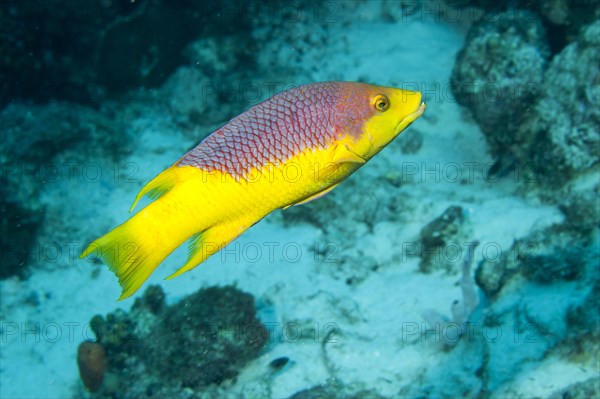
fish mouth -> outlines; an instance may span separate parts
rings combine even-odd
[[[398,124],[395,129],[397,134],[401,132],[401,126],[403,130],[404,129],[421,116],[422,116],[426,108],[426,106],[425,102],[421,102],[420,104],[415,111],[409,114],[402,119]]]

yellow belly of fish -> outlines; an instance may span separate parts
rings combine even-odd
[[[102,259],[118,277],[123,290],[120,300],[130,296],[138,289],[160,263],[174,250],[189,239],[189,252],[187,261],[180,269],[167,278],[172,278],[192,269],[218,251],[272,211],[304,202],[330,189],[357,169],[361,165],[356,162],[332,162],[341,155],[333,146],[323,150],[307,150],[289,159],[281,165],[267,165],[259,170],[255,169],[243,178],[237,179],[230,175],[216,171],[209,172],[192,166],[172,166],[160,174],[141,190],[136,202],[144,195],[148,195],[155,200],[124,223],[93,242],[80,256],[84,257],[93,253]]]

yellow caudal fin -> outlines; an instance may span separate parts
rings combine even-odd
[[[178,181],[177,166],[172,166],[159,174],[142,188],[137,195],[129,211],[132,212],[139,200],[147,195],[150,199],[155,200],[161,197],[172,189]]]
[[[214,226],[201,233],[196,234],[190,239],[188,247],[188,258],[185,264],[166,279],[171,279],[193,269],[212,255],[219,251],[232,241],[238,237],[251,225],[256,221],[248,223],[241,221],[237,221]]]
[[[80,257],[84,258],[92,254],[101,259],[118,278],[122,289],[122,294],[118,300],[125,299],[134,293],[148,278],[153,271],[173,249],[167,247],[155,248],[147,242],[149,231],[144,231],[139,224],[133,218],[92,242],[82,253]]]

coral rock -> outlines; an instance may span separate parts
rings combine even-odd
[[[600,21],[585,28],[576,42],[566,47],[562,52],[555,56],[545,74],[541,97],[527,121],[519,130],[518,136],[528,141],[525,145],[518,149],[517,156],[522,163],[530,161],[537,177],[545,183],[552,184],[563,183],[585,170],[599,163],[598,152],[600,148],[600,112],[598,105],[600,94],[598,87],[600,80],[600,56],[597,49],[600,44]]]
[[[419,267],[422,272],[427,273],[440,269],[450,272],[458,273],[462,262],[464,246],[470,231],[470,225],[463,209],[458,206],[452,206],[445,210],[443,214],[429,223],[421,230],[420,237],[420,246],[419,250],[421,257],[421,261]]]
[[[452,89],[458,103],[469,108],[486,137],[494,156],[501,158],[509,158],[512,146],[518,145],[515,133],[527,110],[539,94],[543,74],[549,53],[544,29],[540,20],[535,14],[522,10],[514,10],[509,12],[491,15],[473,26],[468,34],[465,46],[458,55],[451,78]]]

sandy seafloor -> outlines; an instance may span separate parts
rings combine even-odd
[[[481,168],[492,163],[483,135],[465,110],[455,103],[446,89],[455,56],[463,44],[464,32],[458,25],[433,20],[386,23],[359,14],[350,25],[330,26],[328,45],[303,54],[305,62],[319,61],[319,65],[293,82],[358,79],[382,85],[432,87],[436,82],[442,87],[427,94],[427,114],[350,179],[368,180],[392,172],[402,172],[400,162],[412,162],[419,167],[416,177],[403,191],[413,210],[404,223],[381,222],[354,245],[382,265],[361,283],[350,287],[327,272],[328,263],[316,262],[310,245],[322,242],[323,231],[306,222],[285,228],[277,211],[255,226],[230,246],[233,250],[271,242],[279,243],[271,260],[265,250],[257,262],[243,255],[237,262],[232,255],[215,255],[199,268],[172,281],[162,280],[184,262],[185,250],[177,250],[146,284],[161,284],[171,304],[204,286],[232,284],[256,296],[258,303],[269,304],[262,316],[281,325],[290,320],[318,323],[321,340],[332,322],[339,330],[335,341],[326,345],[327,356],[320,341],[286,339],[278,326],[263,355],[249,364],[229,389],[232,397],[252,395],[269,378],[272,397],[283,398],[332,378],[364,386],[389,397],[426,395],[441,396],[468,395],[478,384],[475,375],[477,350],[468,350],[461,346],[445,352],[439,344],[406,335],[407,323],[424,327],[422,313],[431,308],[449,317],[451,302],[461,297],[458,277],[437,273],[426,275],[418,272],[418,258],[398,259],[402,243],[415,241],[421,228],[453,204],[467,208],[475,237],[482,243],[475,254],[475,265],[484,257],[481,248],[488,242],[507,250],[515,239],[526,236],[532,230],[562,221],[559,210],[543,204],[534,194],[522,195],[517,179],[485,180]],[[1,335],[0,397],[5,398],[66,398],[80,395],[75,349],[82,340],[93,337],[87,325],[92,316],[121,308],[128,311],[134,299],[116,302],[121,290],[112,272],[71,256],[80,252],[84,239],[73,236],[73,254],[62,253],[56,261],[41,266],[28,280],[9,279],[1,282],[3,320],[18,327],[17,333]],[[139,164],[136,182],[74,179],[62,180],[46,190],[50,207],[71,207],[73,232],[82,232],[81,225],[94,226],[93,232],[103,231],[125,220],[131,203],[141,185],[177,159],[193,143],[191,139],[170,129],[167,135],[161,128],[169,115],[141,115],[133,128],[141,136],[134,153],[122,162]],[[514,338],[511,331],[502,331],[504,337],[489,344],[505,354],[495,373],[509,375],[493,389],[492,397],[542,397],[570,384],[599,375],[598,362],[576,363],[555,356],[523,358],[528,344]],[[554,285],[531,293],[515,290],[513,300],[531,301],[533,311],[543,313],[576,295],[575,288],[565,284],[559,292]],[[466,185],[444,177],[442,169],[451,162],[463,166],[470,162],[479,163]],[[424,141],[419,153],[403,156],[399,143],[415,130],[421,131]],[[292,363],[274,376],[267,376],[266,365],[277,356],[288,356]],[[368,202],[368,193],[353,192],[343,184],[331,196],[363,195]],[[284,246],[301,250],[299,257],[281,252]],[[439,172],[423,173],[437,163],[442,166]],[[35,292],[38,305],[26,305]],[[26,330],[32,324],[39,323],[39,330]]]

